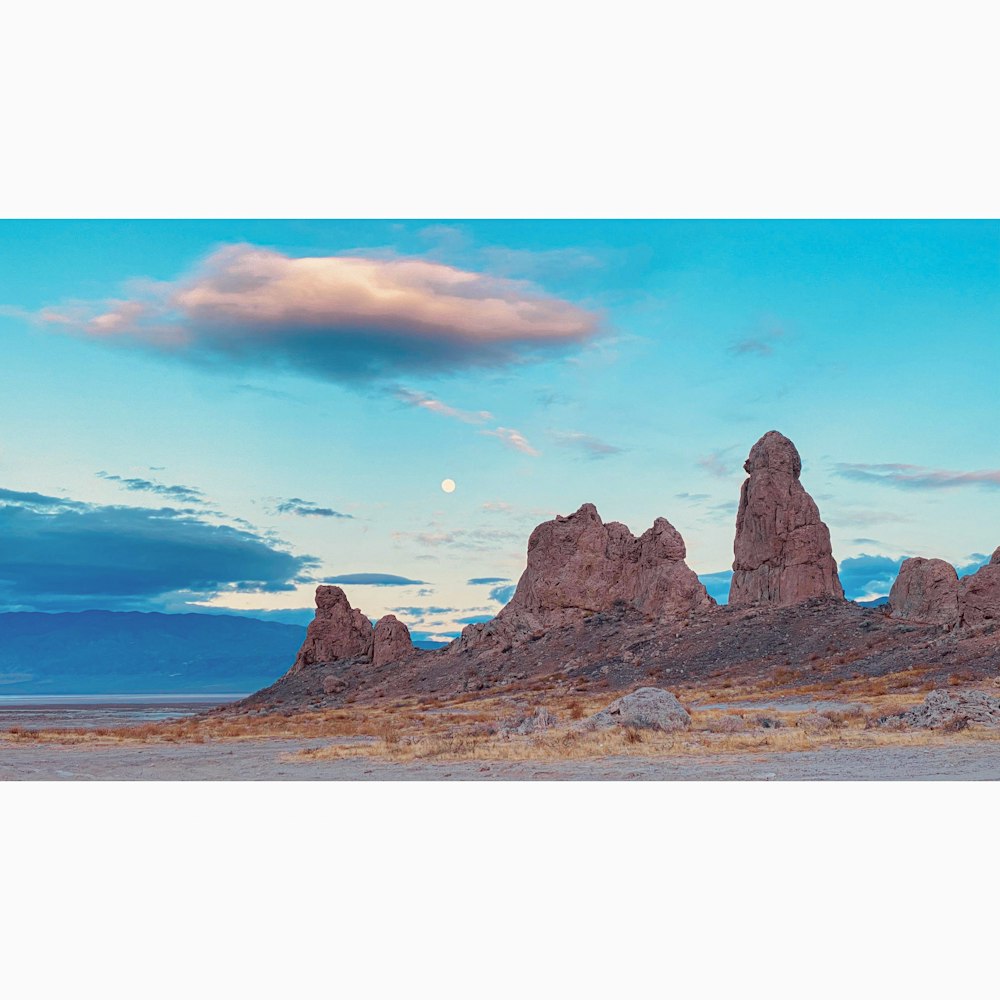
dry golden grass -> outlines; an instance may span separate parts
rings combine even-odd
[[[917,731],[901,733],[877,729],[865,729],[862,723],[816,733],[793,726],[767,730],[753,729],[740,733],[710,733],[693,729],[673,734],[624,727],[591,732],[563,726],[534,736],[514,737],[421,734],[402,736],[390,744],[384,742],[377,747],[347,743],[308,749],[289,755],[290,760],[322,760],[371,755],[374,750],[386,759],[398,762],[422,760],[461,761],[514,761],[579,759],[598,759],[611,756],[633,756],[646,757],[791,752],[832,748],[870,748],[896,746],[951,746],[958,740],[1000,740],[1000,732],[985,730],[966,730],[956,733]]]
[[[671,734],[626,728],[588,732],[578,724],[622,692],[608,692],[600,681],[586,689],[569,690],[563,677],[546,678],[540,690],[501,694],[464,692],[451,699],[436,695],[402,697],[393,703],[349,704],[341,708],[240,716],[216,713],[190,719],[113,729],[29,731],[17,726],[0,735],[0,741],[98,746],[273,739],[318,739],[332,742],[294,754],[289,759],[326,759],[371,755],[395,761],[438,759],[443,761],[595,759],[610,756],[660,756],[792,752],[825,748],[947,745],[959,740],[997,740],[1000,733],[974,729],[953,733],[925,731],[896,732],[870,726],[871,719],[900,712],[924,699],[930,668],[920,666],[876,679],[857,675],[845,678],[824,677],[811,669],[778,668],[783,684],[777,684],[774,676],[746,679],[721,676],[669,686],[692,711],[692,728]],[[832,725],[816,732],[797,726],[803,714],[767,706],[776,699],[829,700],[848,703],[851,707],[825,713]],[[556,726],[525,737],[509,733],[518,720],[544,706],[556,718]],[[729,711],[712,708],[713,703],[745,702],[749,707]]]

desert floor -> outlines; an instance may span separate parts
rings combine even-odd
[[[98,746],[42,744],[5,745],[0,752],[0,779],[17,780],[624,780],[1000,780],[1000,742],[970,740],[946,746],[823,747],[819,749],[770,753],[728,753],[661,756],[620,755],[597,759],[488,761],[390,761],[379,755],[311,759],[298,756],[330,741],[273,739],[195,744],[111,745]]]
[[[205,709],[197,715],[140,724],[53,728],[47,716],[9,715],[0,726],[0,780],[829,780],[1000,779],[1000,729],[969,726],[942,730],[910,729],[884,724],[902,710],[921,703],[936,682],[921,667],[878,678],[845,678],[806,683],[799,677],[703,680],[678,686],[678,694],[691,713],[690,726],[674,733],[620,727],[593,731],[586,720],[620,692],[603,689],[562,693],[543,679],[515,692],[415,696],[333,707],[295,706],[246,707],[246,703]],[[948,689],[998,690],[1000,677],[971,684],[955,676]]]

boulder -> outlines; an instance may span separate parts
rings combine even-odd
[[[956,625],[959,619],[959,603],[960,583],[954,566],[944,560],[915,557],[904,560],[889,596],[890,614],[893,618],[935,625]]]
[[[373,643],[373,629],[370,621],[360,610],[352,608],[343,590],[337,586],[323,585],[317,588],[315,598],[317,611],[314,618],[308,627],[305,641],[299,651],[291,672],[316,664],[357,657],[371,658]]]
[[[981,568],[975,573],[962,579],[959,597],[959,609],[962,626],[974,628],[993,623],[1000,623],[1000,547],[994,553],[989,563]]]
[[[889,728],[908,727],[930,729],[961,729],[971,725],[993,728],[1000,728],[1000,699],[981,691],[952,692],[942,689],[937,689],[929,693],[922,704],[895,716],[890,716],[880,720],[880,724]]]
[[[749,478],[743,483],[737,517],[733,572],[729,603],[733,607],[792,605],[813,597],[826,596],[844,598],[832,552],[829,529],[820,518],[816,504],[800,483],[801,459],[793,443],[778,431],[769,431],[754,445],[744,466]]]
[[[325,695],[336,695],[345,691],[347,687],[347,680],[331,674],[323,677],[322,684],[322,690]]]
[[[657,730],[668,732],[689,728],[692,718],[673,694],[661,688],[644,687],[613,701],[608,706],[585,721],[585,729],[600,729],[618,726]]]
[[[487,644],[508,645],[523,642],[552,628],[577,621],[593,613],[610,610],[617,604],[629,605],[654,620],[673,620],[716,606],[695,574],[685,563],[686,550],[682,537],[665,518],[660,518],[637,539],[623,523],[604,523],[593,504],[585,503],[572,515],[556,517],[537,526],[529,537],[526,568],[509,603],[490,623],[470,625],[463,632],[458,647],[466,648]]]
[[[402,659],[414,651],[409,630],[405,624],[401,622],[392,614],[386,614],[376,623],[373,635],[373,665],[379,666]]]

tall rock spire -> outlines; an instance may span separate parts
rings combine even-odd
[[[816,504],[800,483],[801,459],[793,443],[778,431],[769,431],[753,446],[744,467],[749,476],[743,483],[737,519],[734,549],[735,557],[729,604],[736,607],[791,605],[812,597],[827,595],[844,598],[832,552],[829,530],[820,518]]]

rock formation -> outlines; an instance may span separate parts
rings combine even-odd
[[[959,580],[953,566],[941,559],[905,559],[890,594],[890,612],[892,617],[916,622],[974,629],[994,623],[1000,624],[1000,547],[989,562],[974,573]]]
[[[1000,727],[1000,699],[981,691],[967,691],[953,692],[943,689],[936,689],[929,693],[923,703],[897,715],[883,717],[878,723],[888,728],[962,729],[972,726],[994,728]]]
[[[962,626],[976,627],[992,623],[1000,623],[1000,548],[997,548],[988,564],[982,567],[975,573],[962,579],[959,600],[959,611]]]
[[[356,657],[371,657],[373,644],[373,630],[370,622],[360,610],[352,608],[343,590],[337,586],[321,585],[316,590],[315,600],[317,609],[315,617],[308,627],[305,641],[300,649],[292,670],[296,671],[309,665]]]
[[[397,619],[394,615],[386,614],[376,623],[373,635],[374,642],[373,649],[373,665],[379,666],[402,659],[414,651],[409,630],[405,624]]]
[[[889,596],[890,613],[893,618],[939,625],[955,625],[959,618],[959,580],[954,566],[942,559],[927,559],[918,557],[906,559],[902,564]]]
[[[618,602],[625,602],[655,620],[679,619],[694,611],[706,610],[716,605],[694,573],[684,562],[686,551],[682,537],[665,518],[660,518],[638,539],[621,522],[603,523],[594,505],[587,503],[570,516],[559,516],[536,527],[528,540],[527,566],[511,600],[492,622],[466,627],[458,644],[463,648],[491,639],[512,644],[526,639],[534,633],[581,619],[585,615],[611,609]]]
[[[687,728],[691,725],[691,717],[678,700],[671,692],[660,688],[642,687],[612,702],[599,712],[584,721],[583,728],[598,729],[620,726],[651,729],[669,732]]]
[[[750,477],[743,482],[738,512],[734,548],[735,557],[729,603],[733,607],[792,605],[812,597],[828,595],[839,598],[844,597],[832,551],[829,530],[820,518],[816,504],[800,483],[801,459],[793,443],[780,433],[771,430],[754,445],[744,466]]]
[[[306,637],[290,673],[313,665],[354,658],[370,660],[377,666],[398,660],[414,651],[408,628],[392,615],[383,616],[373,630],[371,622],[360,610],[352,608],[343,590],[336,586],[322,585],[317,588],[315,598],[317,608],[315,617],[308,627]]]

